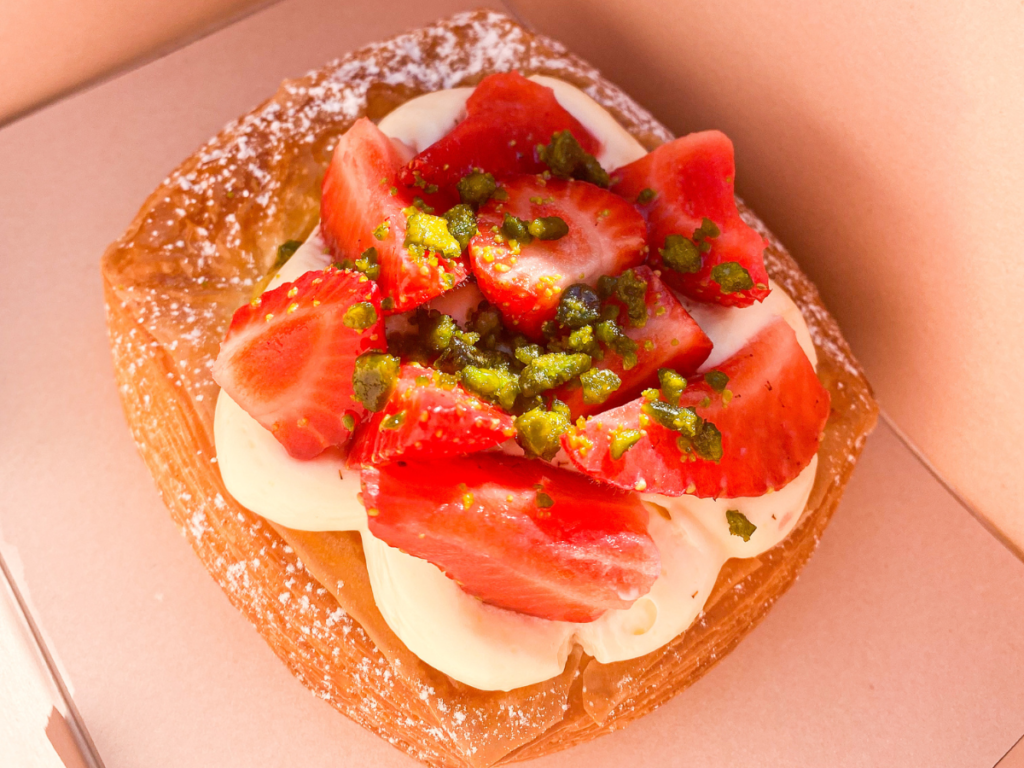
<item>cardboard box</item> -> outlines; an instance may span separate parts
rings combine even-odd
[[[457,0],[391,3],[387,10],[317,0],[286,0],[177,51],[0,129],[0,248],[7,274],[1,290],[8,320],[0,326],[4,431],[0,443],[0,531],[4,553],[17,552],[22,582],[106,766],[413,765],[411,761],[307,693],[228,603],[171,524],[123,424],[104,329],[98,258],[161,179],[221,126],[265,98],[279,82],[359,46],[468,7]],[[639,2],[629,12],[612,3],[516,3],[515,10],[595,62],[677,132],[716,125],[730,132],[738,146],[740,189],[817,281],[866,365],[892,422],[914,439],[950,482],[1019,545],[1012,518],[1019,510],[1021,412],[1011,396],[1021,376],[1022,334],[1010,287],[1022,263],[1008,247],[1024,218],[1011,216],[1020,152],[993,163],[1024,92],[1012,91],[994,116],[987,96],[1003,69],[986,63],[1012,48],[1011,33],[983,14],[962,23],[954,11],[836,7],[760,9],[748,3],[715,10]],[[871,440],[834,521],[800,580],[755,632],[692,689],[624,731],[536,763],[547,767],[618,765],[639,758],[661,765],[993,766],[1024,733],[1024,565],[984,529],[898,438],[895,428],[882,422]],[[964,78],[957,93],[976,93],[963,124],[935,123],[953,75]],[[913,90],[920,33],[953,61],[921,75],[924,96]],[[951,43],[951,30],[988,44],[969,56]]]

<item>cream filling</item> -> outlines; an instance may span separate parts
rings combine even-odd
[[[574,642],[601,662],[622,661],[654,651],[688,628],[701,612],[723,565],[730,557],[753,557],[775,546],[796,526],[809,496],[817,467],[816,457],[786,488],[758,498],[720,500],[642,495],[650,513],[650,532],[661,554],[662,572],[650,591],[625,610],[611,610],[590,625],[547,621],[485,605],[464,592],[433,565],[391,547],[368,533],[365,512],[358,500],[359,474],[345,470],[341,457],[331,451],[309,462],[292,459],[274,437],[221,391],[215,415],[215,436],[219,465],[227,490],[245,507],[284,526],[302,530],[357,530],[361,533],[374,599],[391,629],[420,659],[455,679],[483,690],[509,690],[548,679],[560,673]],[[687,302],[687,308],[715,344],[704,370],[716,366],[734,353],[775,317],[787,319],[812,363],[817,359],[806,324],[795,303],[776,284],[766,302],[739,311]],[[464,106],[471,89],[454,89],[420,96],[390,113],[379,125],[385,133],[419,151],[444,136],[464,115]],[[609,171],[643,156],[645,149],[600,106],[573,86],[551,78],[532,78],[553,88],[560,103],[603,142],[599,159]],[[310,269],[323,269],[331,260],[317,229],[268,285],[269,289],[293,280]],[[475,286],[467,286],[435,300],[431,305],[462,320],[481,298]],[[747,542],[729,532],[725,512],[739,509],[757,528]]]

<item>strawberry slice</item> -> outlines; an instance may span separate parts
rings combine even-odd
[[[499,309],[510,328],[534,339],[541,339],[543,323],[554,318],[562,291],[575,282],[594,286],[602,275],[616,275],[628,268],[641,264],[645,257],[645,226],[642,218],[630,204],[617,196],[586,182],[570,180],[550,179],[530,175],[513,178],[504,186],[508,198],[502,201],[493,199],[480,208],[478,215],[478,233],[470,240],[469,250],[471,265],[481,291]],[[557,239],[533,239],[528,243],[509,239],[501,230],[507,214],[528,222],[539,218],[558,217],[568,225],[568,233]]]
[[[362,469],[363,494],[371,533],[391,545],[435,564],[467,592],[492,605],[551,620],[590,622],[611,608],[626,608],[648,591],[660,572],[660,556],[647,531],[647,512],[636,495],[596,484],[577,474],[539,461],[493,453],[422,464],[402,462]]]
[[[782,488],[806,467],[817,451],[821,434],[830,411],[830,396],[819,381],[789,324],[778,318],[717,370],[729,377],[721,394],[710,383],[722,384],[709,374],[691,382],[682,394],[678,405],[693,408],[699,416],[714,424],[721,433],[721,461],[715,462],[680,449],[678,432],[663,427],[643,412],[644,397],[590,418],[583,428],[563,436],[562,443],[571,460],[584,473],[617,486],[674,496],[691,493],[699,497],[751,497]]]
[[[313,458],[329,446],[345,446],[356,424],[365,416],[365,408],[353,398],[352,378],[356,357],[370,349],[385,349],[385,335],[378,286],[360,273],[332,268],[308,272],[293,282],[268,291],[236,311],[213,368],[213,378],[227,394],[281,442],[291,456],[301,459]]]
[[[456,183],[475,169],[486,171],[501,179],[517,174],[542,172],[547,168],[537,155],[537,144],[547,144],[555,132],[569,130],[584,150],[597,155],[601,143],[559,104],[552,89],[526,79],[517,72],[492,74],[480,82],[466,103],[466,117],[446,136],[417,155],[399,175],[400,183],[409,189],[430,190],[435,186],[453,195]],[[451,202],[459,202],[456,194]]]
[[[463,282],[467,275],[465,259],[459,254],[444,254],[430,248],[406,247],[408,214],[413,198],[394,188],[396,172],[409,158],[368,119],[360,118],[340,139],[323,181],[321,207],[321,230],[334,258],[340,262],[354,262],[368,249],[375,248],[380,269],[379,280],[386,314],[406,312]]]
[[[623,355],[606,348],[604,359],[593,361],[593,370],[610,370],[617,375],[621,384],[607,399],[597,403],[587,403],[584,398],[584,389],[578,386],[571,388],[563,387],[554,395],[569,406],[574,420],[579,416],[607,410],[634,399],[643,389],[659,386],[658,371],[662,368],[669,368],[685,376],[695,372],[712,351],[712,343],[672,292],[649,267],[643,266],[632,269],[634,276],[648,284],[645,296],[646,319],[642,325],[636,325],[629,319],[626,305],[613,294],[605,303],[619,307],[618,321],[623,333],[635,343],[635,364],[629,354]]]
[[[768,242],[740,218],[734,196],[735,167],[733,146],[728,137],[717,131],[705,131],[688,135],[660,146],[642,158],[615,171],[612,176],[612,190],[635,203],[648,221],[649,264],[662,270],[664,280],[691,298],[731,306],[743,307],[764,299],[769,293],[768,276],[763,263],[763,253]]]
[[[382,464],[398,459],[432,459],[478,452],[502,443],[516,434],[511,416],[463,389],[453,377],[418,364],[406,364],[401,366],[395,388],[385,407],[371,418],[360,431],[352,463]]]

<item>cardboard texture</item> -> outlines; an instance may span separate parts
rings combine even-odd
[[[106,766],[415,765],[409,759],[339,715],[294,680],[216,587],[170,522],[122,419],[105,335],[98,258],[165,174],[224,124],[272,93],[279,81],[359,46],[469,6],[458,0],[402,1],[381,7],[310,0],[287,0],[166,57],[0,129],[0,248],[6,271],[0,292],[8,313],[0,326],[2,419],[0,442],[0,540],[19,555],[29,598],[58,656]],[[534,764],[538,766],[617,766],[639,757],[660,765],[993,766],[1024,734],[1024,566],[981,527],[883,424],[871,439],[842,505],[802,578],[756,631],[693,688],[624,731]],[[827,206],[834,185],[819,174],[820,196],[800,194],[804,171],[753,163],[766,120],[753,113],[751,126],[716,123],[734,134],[748,196],[809,263],[892,407],[899,407],[898,382],[930,360],[955,379],[960,359],[912,357],[889,327],[891,276],[857,247],[820,252],[807,232],[860,232],[873,215],[889,222],[894,210],[861,200],[856,225],[839,225]],[[657,87],[664,51],[635,54],[635,29],[624,22],[617,64],[567,27],[556,31],[623,81],[624,61],[651,62],[651,79],[638,78],[635,94],[679,130],[699,125],[674,119]],[[681,79],[695,95],[715,84],[723,54]],[[921,340],[941,322],[896,317]],[[877,291],[876,314],[854,311],[867,290]],[[594,14],[594,39],[607,41],[606,11]],[[927,388],[932,405],[963,402]],[[555,18],[538,7],[527,10],[543,27]],[[786,200],[804,200],[802,227]],[[839,150],[834,162],[846,172],[849,155]],[[887,374],[884,344],[898,367]],[[796,139],[801,123],[783,122]],[[1003,473],[1007,483],[1020,482],[1018,473]],[[949,297],[956,318],[965,310]]]
[[[539,30],[556,37],[604,71],[677,133],[710,128],[724,129],[737,146],[737,188],[814,279],[866,369],[885,412],[971,506],[1024,552],[1024,521],[1019,500],[1024,494],[1024,404],[1019,397],[1024,371],[1024,318],[1015,286],[1024,285],[1024,192],[1024,7],[1008,0],[971,6],[955,2],[759,2],[749,0],[727,3],[595,0],[512,0],[513,7]]]
[[[271,0],[179,0],[169,3],[158,0],[5,0],[0,6],[0,72],[4,72],[4,87],[0,92],[0,124],[42,103],[130,64],[134,60],[173,51],[181,42]]]

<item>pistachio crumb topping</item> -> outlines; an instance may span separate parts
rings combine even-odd
[[[638,442],[645,434],[643,430],[631,429],[625,428],[621,426],[612,431],[610,441],[610,453],[613,460],[617,460],[621,459],[625,452]]]
[[[396,383],[400,364],[399,358],[386,353],[371,351],[357,357],[353,374],[353,388],[355,398],[371,411],[376,412],[384,407]]]
[[[369,302],[359,302],[349,307],[342,317],[342,321],[345,326],[351,329],[362,331],[374,325],[378,319],[378,314],[373,304]]]
[[[730,294],[754,288],[753,280],[748,271],[737,262],[724,262],[712,268],[711,279],[719,285],[723,294]]]
[[[517,434],[517,440],[527,456],[551,460],[559,450],[561,436],[571,425],[568,415],[560,410],[547,410],[541,405],[517,416],[514,422]]]
[[[727,510],[726,515],[730,534],[742,538],[744,542],[748,542],[757,528],[747,517],[737,510]]]
[[[583,401],[587,404],[602,404],[621,386],[621,378],[610,370],[593,368],[580,374],[580,380],[583,390]]]
[[[479,171],[474,171],[461,179],[456,186],[461,202],[467,205],[478,206],[482,205],[494,195],[498,188],[495,178],[492,174]]]
[[[548,166],[552,175],[565,179],[576,179],[589,182],[603,188],[608,188],[610,180],[609,176],[594,156],[585,151],[569,130],[563,130],[552,135],[550,142],[546,145],[538,145],[537,149],[540,160]]]

